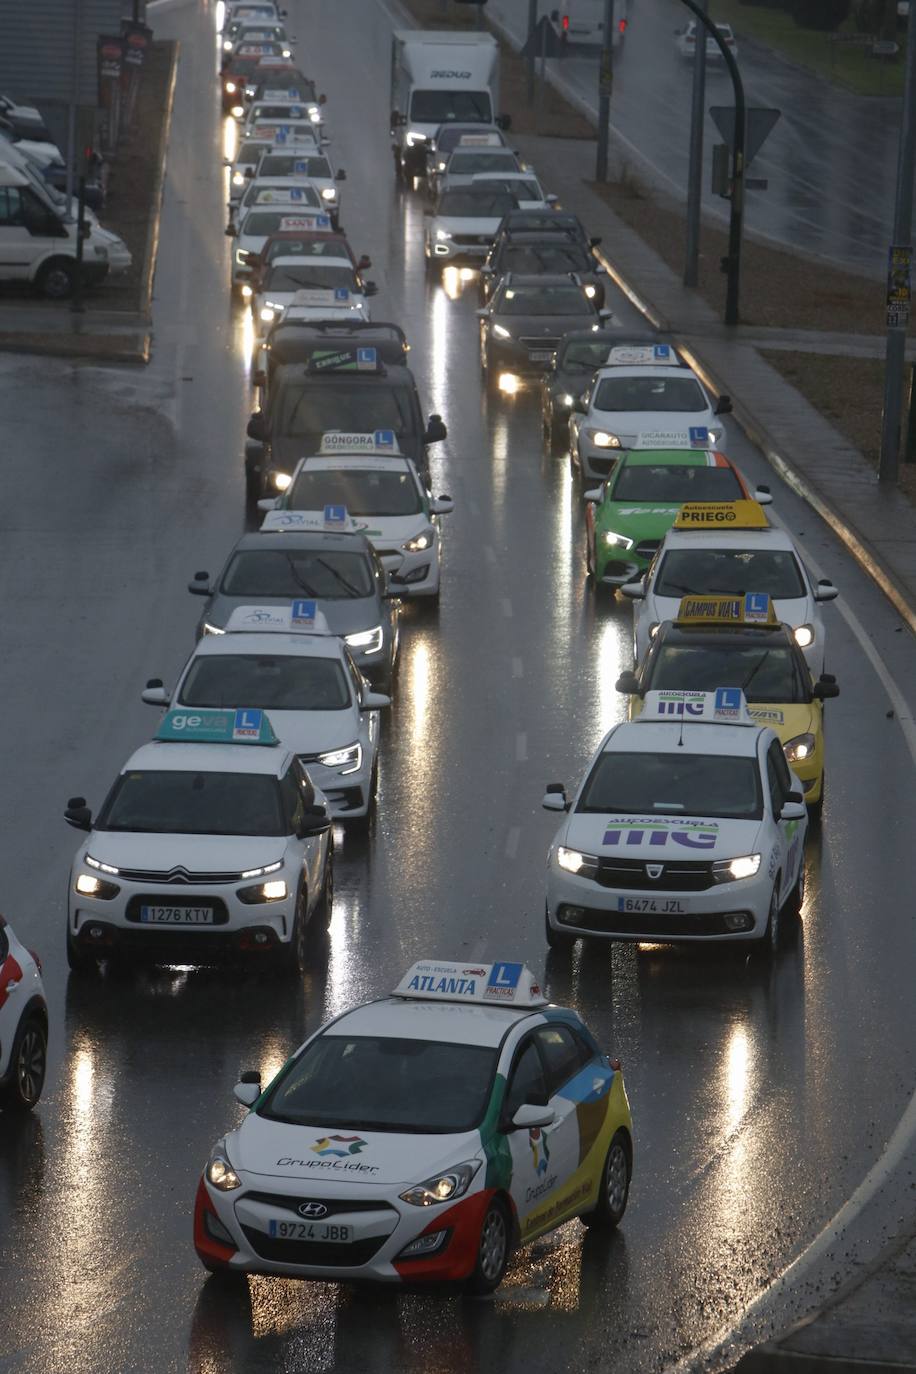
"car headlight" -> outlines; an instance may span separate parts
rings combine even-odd
[[[719,883],[740,880],[752,877],[759,871],[762,856],[758,853],[727,860],[715,861],[712,866],[714,879]]]
[[[492,323],[492,332],[497,338],[508,339],[512,337],[510,331],[498,323]]]
[[[227,1192],[240,1188],[242,1184],[240,1179],[225,1156],[216,1148],[211,1156],[206,1169],[206,1176],[209,1183],[218,1190]]]
[[[245,904],[256,904],[273,902],[285,900],[288,895],[288,888],[284,879],[273,879],[268,881],[248,887],[238,889],[236,893],[239,900]]]
[[[202,629],[202,633],[205,635],[221,635],[226,633],[225,628],[214,625],[208,622],[204,622]]]
[[[446,162],[440,160],[437,165],[437,170],[441,172],[445,170]]]
[[[265,865],[244,871],[240,875],[242,879],[251,879],[263,877],[278,870],[282,867],[283,861],[279,860]]]
[[[337,196],[337,191],[333,188],[327,187],[322,189],[321,195],[324,200],[330,201],[335,200]]]
[[[607,546],[619,548],[623,550],[628,550],[632,548],[634,544],[634,540],[623,535],[610,531],[605,531],[602,536],[603,541]]]
[[[569,393],[561,393],[556,398],[557,403],[567,408],[571,408],[574,402],[574,397]]]
[[[621,447],[619,437],[604,430],[585,427],[583,430],[583,437],[590,441],[596,448],[617,448]]]
[[[101,900],[109,900],[116,896],[120,890],[119,885],[107,881],[92,874],[82,873],[76,878],[75,889],[78,894],[95,898]]]
[[[480,1167],[480,1160],[471,1160],[457,1165],[450,1169],[421,1183],[412,1186],[400,1195],[401,1200],[419,1207],[426,1207],[444,1202],[452,1201],[464,1194]]]
[[[404,551],[411,552],[420,552],[429,548],[433,543],[435,535],[434,531],[431,527],[422,531],[405,542],[401,546]]]
[[[557,862],[559,867],[569,873],[588,878],[592,878],[596,876],[599,860],[598,856],[562,846],[557,848]]]
[[[227,81],[225,86],[226,94],[233,94],[237,91],[237,87],[235,83],[231,81]]]
[[[586,284],[583,289],[586,296],[590,299],[594,299],[597,293],[596,287],[591,284]]]
[[[88,866],[105,873],[117,876],[120,872],[120,868],[105,863],[94,858],[93,856],[86,854],[83,861]]]
[[[242,105],[238,104],[232,106],[230,112],[233,117],[240,118],[244,115],[244,109]]]
[[[408,147],[413,147],[426,142],[426,135],[418,132],[411,131],[406,134],[406,142]]]
[[[259,311],[259,316],[262,321],[269,323],[273,321],[276,317],[276,310],[271,306],[265,306]]]
[[[371,629],[351,634],[345,636],[345,642],[349,648],[362,651],[367,654],[375,653],[381,650],[383,642],[383,630],[381,624]]]
[[[816,744],[815,734],[805,733],[788,740],[783,746],[786,759],[790,764],[806,761],[814,752]]]
[[[815,641],[815,631],[813,626],[809,624],[804,624],[795,628],[794,633],[794,637],[797,644],[803,649],[809,647]]]
[[[247,284],[243,284],[241,287],[241,295],[244,300],[250,300],[253,294],[253,290],[251,286]]]
[[[245,184],[246,179],[240,171],[236,171],[232,177],[232,184],[235,186],[240,186]]]
[[[437,227],[436,234],[437,240],[442,241],[449,240],[452,236],[450,232]]]
[[[327,767],[339,768],[343,775],[354,773],[360,768],[362,761],[362,746],[358,741],[350,745],[318,755],[318,762]]]
[[[231,51],[233,45],[232,40],[228,39],[223,41],[223,51]],[[227,87],[228,90],[232,88]]]
[[[290,474],[280,471],[273,471],[271,480],[274,486],[278,491],[287,491],[292,482],[292,478]]]

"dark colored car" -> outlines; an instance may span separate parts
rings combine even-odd
[[[261,350],[260,365],[253,373],[253,382],[266,393],[270,386],[277,368],[290,363],[306,365],[316,352],[349,351],[356,345],[375,347],[381,362],[387,366],[399,367],[405,364],[409,346],[403,331],[399,326],[384,322],[355,320],[343,322],[333,321],[296,320],[287,313],[270,327]]]
[[[478,283],[481,304],[486,304],[502,277],[507,273],[528,275],[576,273],[590,299],[600,308],[604,305],[606,270],[578,237],[568,230],[543,229],[536,231],[508,231],[503,233],[489,254],[479,274]]]
[[[260,65],[261,55],[257,53],[247,53],[243,50],[248,46],[266,49],[279,57],[282,52],[283,45],[279,43],[265,43],[246,45],[224,65],[221,71],[222,110],[224,114],[231,113],[234,108],[243,109],[246,86],[251,83]],[[281,84],[286,85],[285,74]]]
[[[552,448],[568,444],[568,417],[574,401],[587,387],[595,371],[604,366],[610,349],[615,345],[636,342],[633,335],[624,335],[611,328],[581,329],[570,332],[560,339],[552,366],[544,374],[541,380],[541,398],[542,420],[545,440]],[[656,336],[647,334],[639,343],[659,342]]]
[[[479,309],[481,367],[489,388],[514,393],[518,377],[541,373],[550,368],[560,339],[571,330],[600,329],[602,321],[610,312],[597,309],[574,274],[519,276],[508,274],[500,283],[487,306]],[[505,381],[506,375],[514,378],[512,385]]]
[[[233,611],[244,605],[289,605],[294,599],[314,597],[332,632],[343,637],[360,671],[380,690],[387,692],[391,686],[398,648],[398,602],[389,594],[385,571],[371,544],[363,534],[299,530],[274,533],[249,532],[237,542],[219,575],[212,582],[207,571],[198,571],[187,587],[191,593],[208,598],[198,625],[197,636],[222,632]]]
[[[247,428],[249,439],[245,449],[246,496],[249,505],[282,489],[275,479],[280,474],[291,475],[299,459],[319,452],[323,434],[330,432],[371,433],[377,430],[394,431],[400,453],[413,460],[424,482],[429,482],[428,444],[444,440],[448,432],[440,416],[433,414],[424,422],[415,377],[407,367],[386,365],[373,347],[350,345],[345,351],[328,348],[313,353],[305,368],[298,364],[283,364],[274,370],[263,410],[254,411]],[[358,356],[373,353],[371,363]]]
[[[457,122],[440,125],[426,145],[427,175],[435,172],[442,173],[448,157],[466,135],[472,138],[486,137],[491,146],[498,142],[502,146],[508,146],[502,130],[509,127],[509,121],[496,124]]]
[[[533,208],[515,208],[504,215],[494,238],[494,247],[498,246],[501,239],[505,234],[523,232],[538,232],[545,229],[551,232],[565,231],[589,249],[597,247],[602,241],[600,237],[589,237],[582,223],[576,215],[570,212],[546,208]]]

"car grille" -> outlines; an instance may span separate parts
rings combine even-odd
[[[454,234],[452,237],[452,242],[458,245],[467,246],[486,246],[492,244],[493,239],[493,235],[474,235]]]
[[[244,1192],[241,1200],[261,1203],[296,1214],[299,1220],[298,1208],[305,1203],[320,1203],[328,1209],[323,1221],[330,1217],[342,1214],[390,1212],[395,1223],[398,1217],[396,1210],[383,1201],[363,1200],[349,1200],[340,1198],[318,1197],[304,1197],[262,1192]]]
[[[639,556],[646,559],[652,559],[660,546],[660,540],[645,540],[639,542],[635,547],[635,553]]]
[[[389,1236],[377,1236],[346,1244],[289,1240],[272,1238],[256,1228],[243,1226],[243,1231],[252,1248],[261,1258],[281,1263],[325,1268],[336,1267],[354,1267],[366,1264],[388,1240]]]
[[[519,343],[529,349],[544,350],[555,350],[559,342],[559,337],[555,336],[519,336]]]
[[[171,896],[164,902],[162,892],[148,894],[140,894],[132,896],[127,905],[125,913],[126,920],[141,925],[141,906],[146,905],[152,906],[197,907],[212,909],[214,913],[213,925],[227,925],[229,918],[227,908],[222,900],[209,898],[204,899],[194,896]],[[192,925],[170,928],[166,922],[161,926],[156,923],[144,924],[143,929],[153,931],[164,929],[174,934],[178,929],[182,935],[211,929],[211,925],[201,926]]]
[[[239,882],[243,875],[239,872],[207,872],[189,871],[179,865],[169,870],[164,871],[124,868],[119,869],[119,876],[127,881],[173,885],[202,885],[206,886]]]
[[[714,885],[711,865],[707,862],[662,863],[662,874],[656,879],[651,878],[647,871],[647,863],[643,861],[613,858],[600,860],[596,880],[602,887],[632,891],[673,892],[686,891],[705,891]],[[655,861],[648,861],[654,869]]]
[[[575,927],[599,934],[609,934],[662,943],[684,937],[720,936],[736,934],[725,926],[723,913],[673,914],[628,913],[584,908],[572,923]]]

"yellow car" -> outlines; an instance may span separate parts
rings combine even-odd
[[[630,718],[640,714],[646,691],[660,689],[706,692],[723,685],[742,688],[752,717],[777,732],[789,764],[803,786],[806,802],[813,811],[820,812],[824,793],[824,739],[823,702],[840,694],[835,678],[825,673],[815,683],[790,627],[779,622],[768,594],[749,593],[739,596],[687,596],[681,600],[676,620],[663,622],[636,672],[623,672],[616,685],[619,691],[630,694]]]

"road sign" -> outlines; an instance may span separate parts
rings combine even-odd
[[[892,329],[906,329],[910,317],[912,248],[908,246],[893,246],[889,249],[887,287],[887,328]]]
[[[565,50],[563,42],[553,24],[547,16],[543,15],[531,31],[521,51],[522,55],[527,57],[544,56],[550,58],[563,56]]]
[[[749,164],[765,142],[782,113],[779,109],[759,107],[751,107],[746,112],[745,167]],[[735,124],[735,107],[710,107],[709,113],[731,152],[734,148]]]

